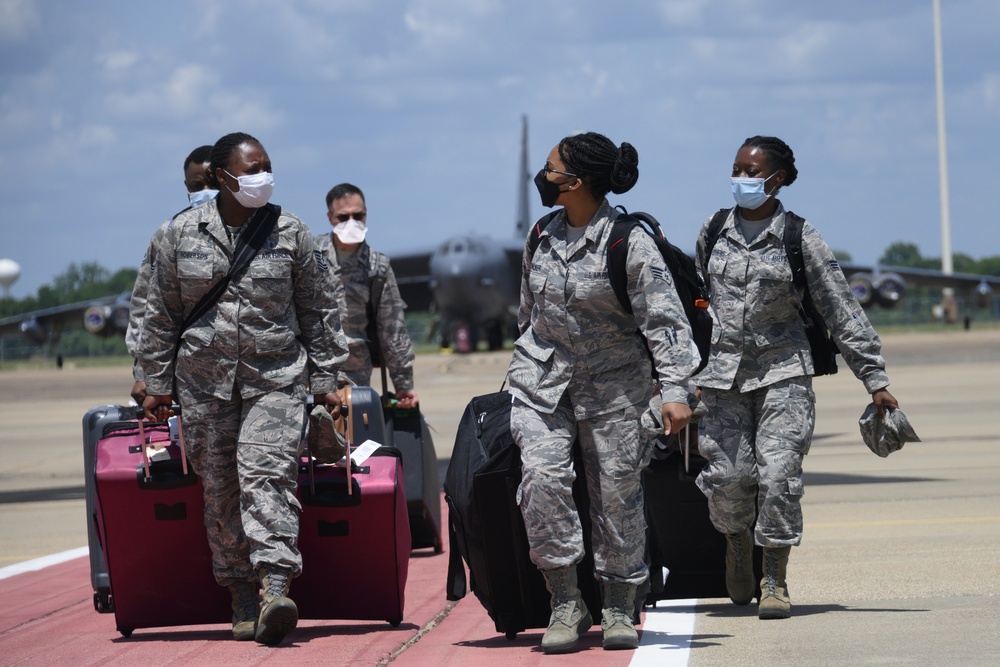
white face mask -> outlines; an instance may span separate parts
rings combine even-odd
[[[226,171],[226,173],[237,180],[239,184],[239,191],[230,190],[238,202],[246,208],[259,208],[268,202],[273,192],[274,184],[273,174],[269,172],[260,172],[256,174],[245,175],[237,177]]]
[[[366,224],[353,219],[350,219],[344,222],[339,222],[333,226],[333,232],[341,243],[350,244],[357,244],[363,242],[366,236],[367,230]]]

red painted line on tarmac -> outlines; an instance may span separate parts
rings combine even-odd
[[[94,610],[88,558],[76,557],[56,564],[17,573],[0,580],[0,661],[4,664],[151,664],[161,665],[276,664],[319,663],[331,665],[366,665],[391,664],[395,667],[447,667],[472,664],[507,665],[531,665],[553,660],[538,649],[543,630],[528,630],[512,641],[495,631],[494,624],[473,594],[450,606],[445,595],[448,553],[438,554],[424,548],[411,553],[403,623],[396,629],[382,622],[303,620],[282,646],[272,647],[232,640],[230,626],[223,624],[136,630],[130,639],[118,633],[113,614],[101,614]],[[560,665],[599,665],[603,667],[626,667],[633,660],[634,651],[603,651],[598,624],[582,637],[577,652],[558,657]],[[357,575],[332,582],[330,591],[364,595],[364,562],[358,564]],[[156,567],[170,567],[165,563],[152,566],[150,576],[155,576]]]

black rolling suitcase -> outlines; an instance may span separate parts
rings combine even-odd
[[[466,595],[466,579],[463,558],[469,569],[469,587],[493,619],[497,631],[512,639],[522,630],[547,627],[550,614],[550,598],[543,577],[529,558],[529,549],[523,520],[515,499],[521,476],[520,451],[510,433],[510,393],[502,392],[476,397],[469,403],[461,420],[444,486],[449,513],[448,519],[450,548],[447,588],[448,600],[459,600]],[[574,486],[574,495],[583,528],[587,554],[578,566],[578,584],[588,608],[595,618],[600,618],[601,594],[595,578],[590,533],[589,503],[583,471],[577,455],[577,480]]]
[[[443,553],[443,543],[441,535],[441,485],[439,480],[438,461],[430,431],[418,405],[416,409],[404,409],[388,404],[385,409],[387,431],[391,446],[402,452],[406,496],[412,539],[412,549],[433,548],[435,553]]]
[[[716,530],[710,520],[707,499],[694,482],[707,461],[697,453],[697,431],[684,429],[656,452],[648,468],[643,473],[643,483],[649,554],[651,563],[650,574],[651,589],[646,598],[647,604],[655,604],[655,600],[699,598],[728,598],[725,580],[726,537]],[[754,547],[754,564],[756,581],[761,579],[762,549]]]

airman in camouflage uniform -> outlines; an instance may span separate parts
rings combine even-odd
[[[138,352],[138,340],[145,312],[145,305],[157,247],[165,232],[172,222],[172,218],[163,223],[154,233],[140,266],[131,296],[128,325],[125,337],[126,348],[135,361],[133,365],[133,375],[135,383],[131,392],[132,398],[141,405],[146,395],[143,373],[137,358]],[[216,194],[216,190],[209,188],[208,173],[212,146],[205,145],[194,149],[184,161],[185,184],[191,206],[197,206],[206,202]]]
[[[328,218],[336,231],[316,237],[317,245],[326,258],[337,286],[343,326],[351,354],[341,369],[341,383],[370,386],[373,363],[369,343],[374,342],[377,346],[401,407],[414,407],[417,401],[413,374],[414,352],[405,319],[406,304],[401,297],[396,279],[387,256],[371,248],[363,238],[346,241],[337,237],[339,224],[353,225],[356,233],[363,234],[367,228],[365,220],[367,212],[363,193],[355,186],[346,183],[335,186],[327,195]],[[370,315],[374,309],[376,341],[369,341],[371,328]],[[337,215],[357,215],[360,219],[337,220]]]
[[[752,577],[751,540],[764,547],[765,565],[781,576],[765,576],[760,618],[786,618],[791,608],[783,577],[790,546],[800,544],[803,524],[801,508],[803,456],[809,452],[815,421],[815,397],[812,387],[813,361],[799,309],[804,295],[796,290],[783,241],[785,209],[774,196],[780,186],[790,184],[797,175],[791,150],[777,138],[753,137],[742,146],[733,169],[735,195],[740,205],[729,214],[710,257],[705,257],[706,235],[711,218],[703,226],[697,245],[697,263],[710,288],[714,335],[707,367],[695,378],[709,411],[700,428],[699,449],[708,462],[696,482],[708,498],[711,519],[718,530],[728,536],[727,581],[731,598],[738,604],[748,604],[756,591]],[[895,400],[885,389],[889,383],[878,337],[850,289],[831,250],[814,227],[806,221],[801,235],[808,291],[850,368],[877,402],[894,406]],[[770,191],[748,199],[738,193],[740,179],[765,179]]]
[[[177,216],[159,245],[138,349],[149,392],[144,405],[151,416],[160,404],[169,403],[175,379],[191,461],[204,486],[205,516],[216,579],[234,592],[234,636],[274,644],[296,625],[297,611],[287,596],[288,582],[302,570],[302,559],[297,547],[299,503],[296,498],[298,459],[306,422],[305,400],[307,390],[335,409],[339,407],[334,394],[339,365],[346,359],[347,351],[328,270],[307,226],[292,214],[282,211],[272,232],[243,274],[232,281],[213,308],[182,332],[181,323],[205,293],[227,273],[241,227],[227,228],[221,206],[236,208],[238,220],[255,212],[267,199],[243,201],[233,197],[253,190],[243,177],[229,176],[218,198]],[[271,168],[260,143],[248,135],[236,134],[219,139],[212,156],[218,179],[231,173],[256,175]],[[257,620],[254,604],[258,578],[263,582],[265,604]],[[279,599],[282,613],[268,616],[269,603]]]
[[[556,187],[558,202],[566,207],[543,229],[537,251],[524,250],[519,319],[520,332],[508,372],[513,402],[510,429],[522,453],[522,479],[517,495],[527,531],[531,561],[541,570],[553,595],[553,615],[541,646],[547,652],[568,651],[591,622],[576,585],[576,565],[584,556],[583,532],[571,491],[575,475],[571,458],[574,442],[580,443],[590,500],[596,577],[605,585],[605,648],[634,648],[637,640],[631,621],[636,586],[646,580],[645,525],[640,474],[651,458],[652,442],[641,430],[639,420],[653,393],[652,371],[654,364],[664,404],[683,407],[673,420],[678,429],[687,418],[687,380],[697,365],[691,333],[670,274],[652,240],[639,229],[628,237],[627,278],[634,317],[623,310],[610,285],[606,249],[617,213],[605,198],[611,165],[625,162],[633,176],[626,184],[615,183],[615,193],[629,189],[637,176],[637,154],[627,143],[619,150],[604,137],[591,133],[565,139],[550,155],[545,169],[536,178],[545,205],[555,204],[544,189]],[[588,172],[587,152],[596,146],[606,161],[605,171]],[[550,173],[573,177],[558,184],[547,178]],[[564,163],[558,149],[570,143]]]

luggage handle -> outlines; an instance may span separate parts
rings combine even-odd
[[[347,491],[348,496],[353,496],[353,482],[354,464],[351,458],[351,447],[354,440],[353,433],[353,423],[350,417],[352,398],[352,392],[351,385],[347,385],[337,392],[341,398],[341,406],[339,414],[335,421],[335,429],[338,421],[345,420],[344,433],[346,444],[346,459],[345,464]],[[315,487],[315,475],[314,470],[315,462],[310,454],[307,462],[309,474],[310,493],[314,496],[316,492]],[[368,420],[368,415],[364,412],[363,417],[367,426]],[[307,402],[311,401],[312,397],[310,396]]]
[[[145,437],[145,420],[139,418],[138,425],[140,448],[143,459],[143,467],[144,481],[148,482],[152,479],[150,467],[150,461],[147,449],[147,445],[152,445],[154,441]],[[186,477],[189,473],[185,445],[184,447],[183,430],[179,418],[177,421],[177,431],[178,437],[177,441],[181,457],[182,474]]]

